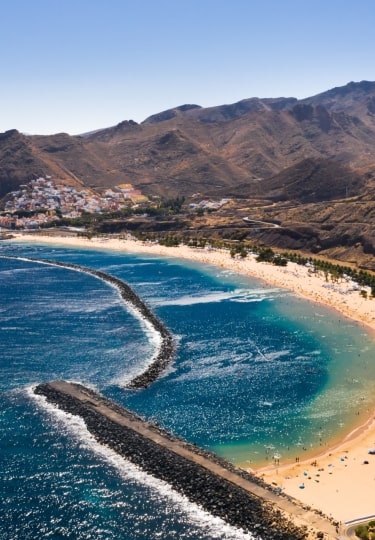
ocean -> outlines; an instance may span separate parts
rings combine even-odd
[[[175,360],[155,383],[145,390],[127,390],[124,385],[146,367],[156,348],[155,336],[124,304],[113,287],[89,274],[23,260],[0,258],[1,465],[0,540],[51,538],[141,540],[253,538],[203,511],[167,486],[96,443],[88,434],[83,422],[48,405],[31,391],[35,384],[60,379],[74,380],[92,388],[172,432],[245,468],[294,457],[322,448],[350,431],[355,423],[365,419],[374,401],[371,381],[375,381],[375,341],[363,328],[326,308],[300,299],[290,292],[220,269],[187,261],[90,249],[71,249],[48,245],[4,242],[0,243],[0,255],[49,259],[82,265],[109,273],[129,283],[173,334],[177,350]]]

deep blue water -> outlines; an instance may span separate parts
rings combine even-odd
[[[1,418],[0,539],[70,538],[75,539],[210,539],[246,537],[188,503],[166,486],[92,442],[81,422],[51,408],[32,397],[31,385],[59,378],[80,381],[182,436],[243,466],[267,459],[276,452],[286,458],[328,442],[337,432],[348,430],[358,409],[365,412],[372,399],[368,381],[375,379],[374,343],[361,328],[338,317],[326,309],[301,301],[288,292],[214,268],[168,259],[86,250],[71,250],[58,247],[5,243],[0,244],[0,254],[54,259],[100,269],[128,282],[171,331],[177,341],[177,357],[166,373],[147,390],[125,391],[124,384],[144,368],[154,351],[153,337],[123,304],[116,291],[107,284],[85,273],[19,260],[0,259],[0,412]]]

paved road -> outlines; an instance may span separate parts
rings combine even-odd
[[[244,217],[243,220],[244,221],[250,225],[259,225],[260,227],[275,228],[280,228],[280,225],[270,222],[263,221],[250,219],[249,217]]]

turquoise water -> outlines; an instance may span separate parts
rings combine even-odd
[[[161,483],[104,450],[89,438],[82,423],[49,407],[32,397],[31,385],[61,377],[88,385],[178,434],[243,466],[270,459],[277,453],[282,460],[325,445],[333,438],[350,430],[353,422],[365,417],[373,401],[372,390],[375,377],[375,343],[362,328],[317,305],[303,302],[290,293],[220,269],[171,259],[26,244],[0,243],[0,254],[56,259],[102,270],[128,282],[174,334],[178,351],[174,362],[160,379],[145,391],[126,391],[123,385],[142,369],[154,352],[153,338],[124,306],[113,288],[92,276],[70,270],[17,260],[0,259],[1,465],[1,539],[71,538],[152,539],[187,538],[191,539],[244,538],[248,537],[203,513]]]

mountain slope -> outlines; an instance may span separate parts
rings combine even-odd
[[[261,184],[262,188],[262,192],[266,194],[267,198],[277,202],[287,201],[292,202],[298,202],[302,204],[323,201],[329,201],[349,198],[363,192],[366,184],[364,178],[354,172],[348,167],[336,162],[331,159],[318,159],[308,158],[272,177],[266,180]],[[259,189],[254,195],[259,195]]]
[[[131,183],[148,195],[190,196],[198,192],[202,194],[243,195],[248,185],[250,193],[256,181],[258,187],[263,183],[262,191],[272,190],[272,198],[281,189],[286,197],[291,195],[284,185],[286,181],[283,174],[289,167],[306,168],[308,159],[330,163],[324,174],[331,175],[329,192],[315,189],[314,199],[333,196],[335,182],[340,183],[340,173],[334,170],[333,162],[345,169],[345,174],[361,177],[367,181],[375,176],[375,83],[364,82],[347,85],[304,100],[292,98],[250,98],[234,104],[208,108],[203,108],[196,105],[185,105],[153,115],[141,124],[130,121],[121,122],[116,126],[75,137],[64,134],[26,137],[13,130],[0,136],[0,196],[20,184],[37,175],[49,174],[56,179],[67,182],[79,182],[99,190],[126,182]],[[365,189],[366,182],[355,181],[356,190]]]
[[[329,111],[338,112],[342,112],[361,119],[363,123],[367,124],[371,127],[374,127],[375,121],[375,82],[367,81],[362,81],[358,83],[351,82],[342,87],[337,87],[312,97],[302,100],[302,103],[312,105],[322,105]]]

